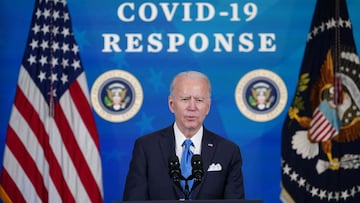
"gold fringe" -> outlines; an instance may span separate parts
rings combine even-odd
[[[281,182],[281,187],[280,200],[284,203],[295,203],[295,202],[287,191],[283,186]]]
[[[0,186],[0,198],[2,199],[3,203],[12,203],[11,199],[10,198],[7,194],[1,184]]]

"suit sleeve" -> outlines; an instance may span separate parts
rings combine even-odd
[[[227,182],[225,186],[224,197],[226,199],[245,199],[242,169],[242,159],[240,149],[237,145],[234,149],[232,156],[231,165],[229,172],[227,176]]]
[[[124,201],[143,200],[148,200],[149,198],[147,184],[147,180],[146,172],[147,164],[144,150],[139,140],[136,140],[132,154],[132,157],[128,173],[126,180],[123,198]]]

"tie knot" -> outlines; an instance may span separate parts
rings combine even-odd
[[[190,139],[186,139],[183,143],[183,147],[184,145],[186,149],[187,148],[191,146],[192,145],[192,141]]]

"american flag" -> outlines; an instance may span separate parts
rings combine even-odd
[[[4,202],[103,202],[102,173],[98,134],[89,101],[89,96],[85,73],[80,59],[78,46],[75,41],[66,0],[37,0],[35,6],[31,26],[19,75],[14,102],[7,130],[6,143],[0,182],[0,196]]]

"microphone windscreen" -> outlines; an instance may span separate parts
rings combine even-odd
[[[192,167],[201,167],[202,169],[202,159],[200,155],[196,154],[197,155],[193,155],[191,161]]]
[[[180,165],[179,162],[179,160],[177,156],[176,155],[172,155],[174,156],[169,157],[168,161],[169,167],[172,166]]]
[[[177,186],[181,187],[179,181],[183,179],[182,174],[181,176],[181,171],[178,157],[175,155],[170,157],[169,157],[168,161],[169,175],[173,181]]]

